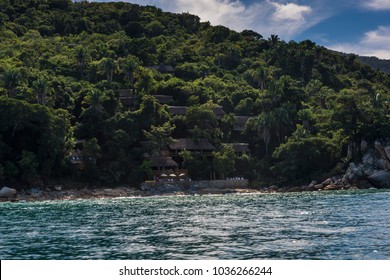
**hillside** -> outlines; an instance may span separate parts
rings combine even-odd
[[[390,73],[390,60],[384,59],[380,59],[376,57],[358,56],[358,58],[361,62],[370,66],[375,69],[378,69],[384,72],[389,73]]]
[[[370,141],[390,136],[389,107],[390,76],[360,63],[355,56],[341,56],[310,41],[284,43],[276,34],[268,38],[249,30],[238,33],[222,26],[212,26],[195,15],[166,13],[157,8],[123,3],[94,3],[60,0],[0,1],[0,168],[0,181],[9,184],[21,183],[33,185],[60,178],[103,183],[137,183],[163,174],[162,169],[180,170],[193,179],[242,177],[261,182],[298,182],[341,172],[349,162],[360,155],[360,140]]]

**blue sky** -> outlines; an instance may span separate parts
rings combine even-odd
[[[328,48],[350,53],[356,53],[361,55],[374,56],[384,59],[390,59],[390,0],[256,0],[127,0],[121,1],[146,5],[153,5],[161,8],[166,11],[177,12],[187,12],[198,15],[202,21],[209,21],[214,25],[220,24],[238,31],[246,29],[251,29],[261,34],[266,38],[271,34],[276,34],[285,41],[293,40],[298,41],[309,39]],[[108,2],[109,0],[101,0],[95,2]]]

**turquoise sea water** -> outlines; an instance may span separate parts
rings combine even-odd
[[[0,203],[0,259],[390,259],[390,191],[371,191],[351,191],[285,194],[161,197],[89,200],[22,203]]]

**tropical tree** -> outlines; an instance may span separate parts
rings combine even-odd
[[[235,167],[235,163],[236,155],[232,146],[230,145],[224,145],[222,149],[221,150],[217,152],[213,152],[213,160],[212,164],[215,171],[219,174],[221,179],[223,180],[225,179],[225,175],[228,175],[234,171]]]
[[[88,56],[88,52],[86,48],[82,47],[78,47],[76,50],[76,57],[78,64],[78,65],[80,69],[80,77],[83,78],[84,78],[84,71],[85,69]]]
[[[122,70],[125,74],[125,78],[130,84],[132,86],[134,82],[134,72],[137,70],[140,63],[138,58],[132,55],[130,55],[125,58],[120,60],[119,62]]]
[[[2,77],[3,83],[8,92],[8,96],[12,98],[14,98],[16,94],[16,88],[19,84],[21,80],[22,76],[22,74],[20,70],[16,68],[12,68],[5,71]]]
[[[264,90],[265,86],[265,82],[267,77],[267,73],[265,68],[263,67],[259,67],[253,72],[253,76],[254,80],[257,84],[257,85],[260,90]]]
[[[273,114],[268,114],[264,113],[260,115],[255,119],[255,125],[257,126],[257,130],[259,134],[261,139],[264,141],[265,145],[265,154],[268,155],[269,153],[269,145],[271,140],[272,134],[272,130],[275,126],[276,121]]]
[[[35,91],[37,96],[37,100],[38,104],[45,105],[46,103],[46,96],[49,89],[49,85],[47,81],[45,79],[39,78],[37,80],[33,82],[33,87]]]
[[[140,93],[142,92],[146,94],[150,94],[155,84],[156,83],[150,70],[142,67],[141,66],[137,72],[137,81],[136,81],[134,86],[138,93]]]
[[[175,129],[175,125],[173,125],[169,122],[167,122],[160,126],[157,126],[151,125],[151,128],[148,130],[143,130],[144,136],[145,134],[146,139],[150,141],[154,147],[156,147],[158,152],[159,152],[165,147],[175,142],[171,135]]]
[[[271,47],[273,47],[277,45],[280,41],[280,39],[278,35],[273,34],[272,33],[268,39],[268,41]]]
[[[113,80],[113,76],[118,67],[117,63],[118,62],[111,58],[103,58],[100,63],[102,69],[106,75],[106,77],[107,81],[112,82]]]

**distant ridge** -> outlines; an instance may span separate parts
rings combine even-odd
[[[333,52],[340,55],[345,56],[355,56],[360,62],[373,68],[374,69],[378,69],[386,73],[390,73],[390,60],[384,59],[379,59],[378,57],[372,56],[360,56],[356,54],[350,53],[345,53],[333,50],[330,50]]]
[[[390,73],[390,60],[384,59],[380,59],[376,57],[360,56],[358,56],[358,58],[362,63],[370,66],[375,69],[378,69],[384,72],[389,73]]]

